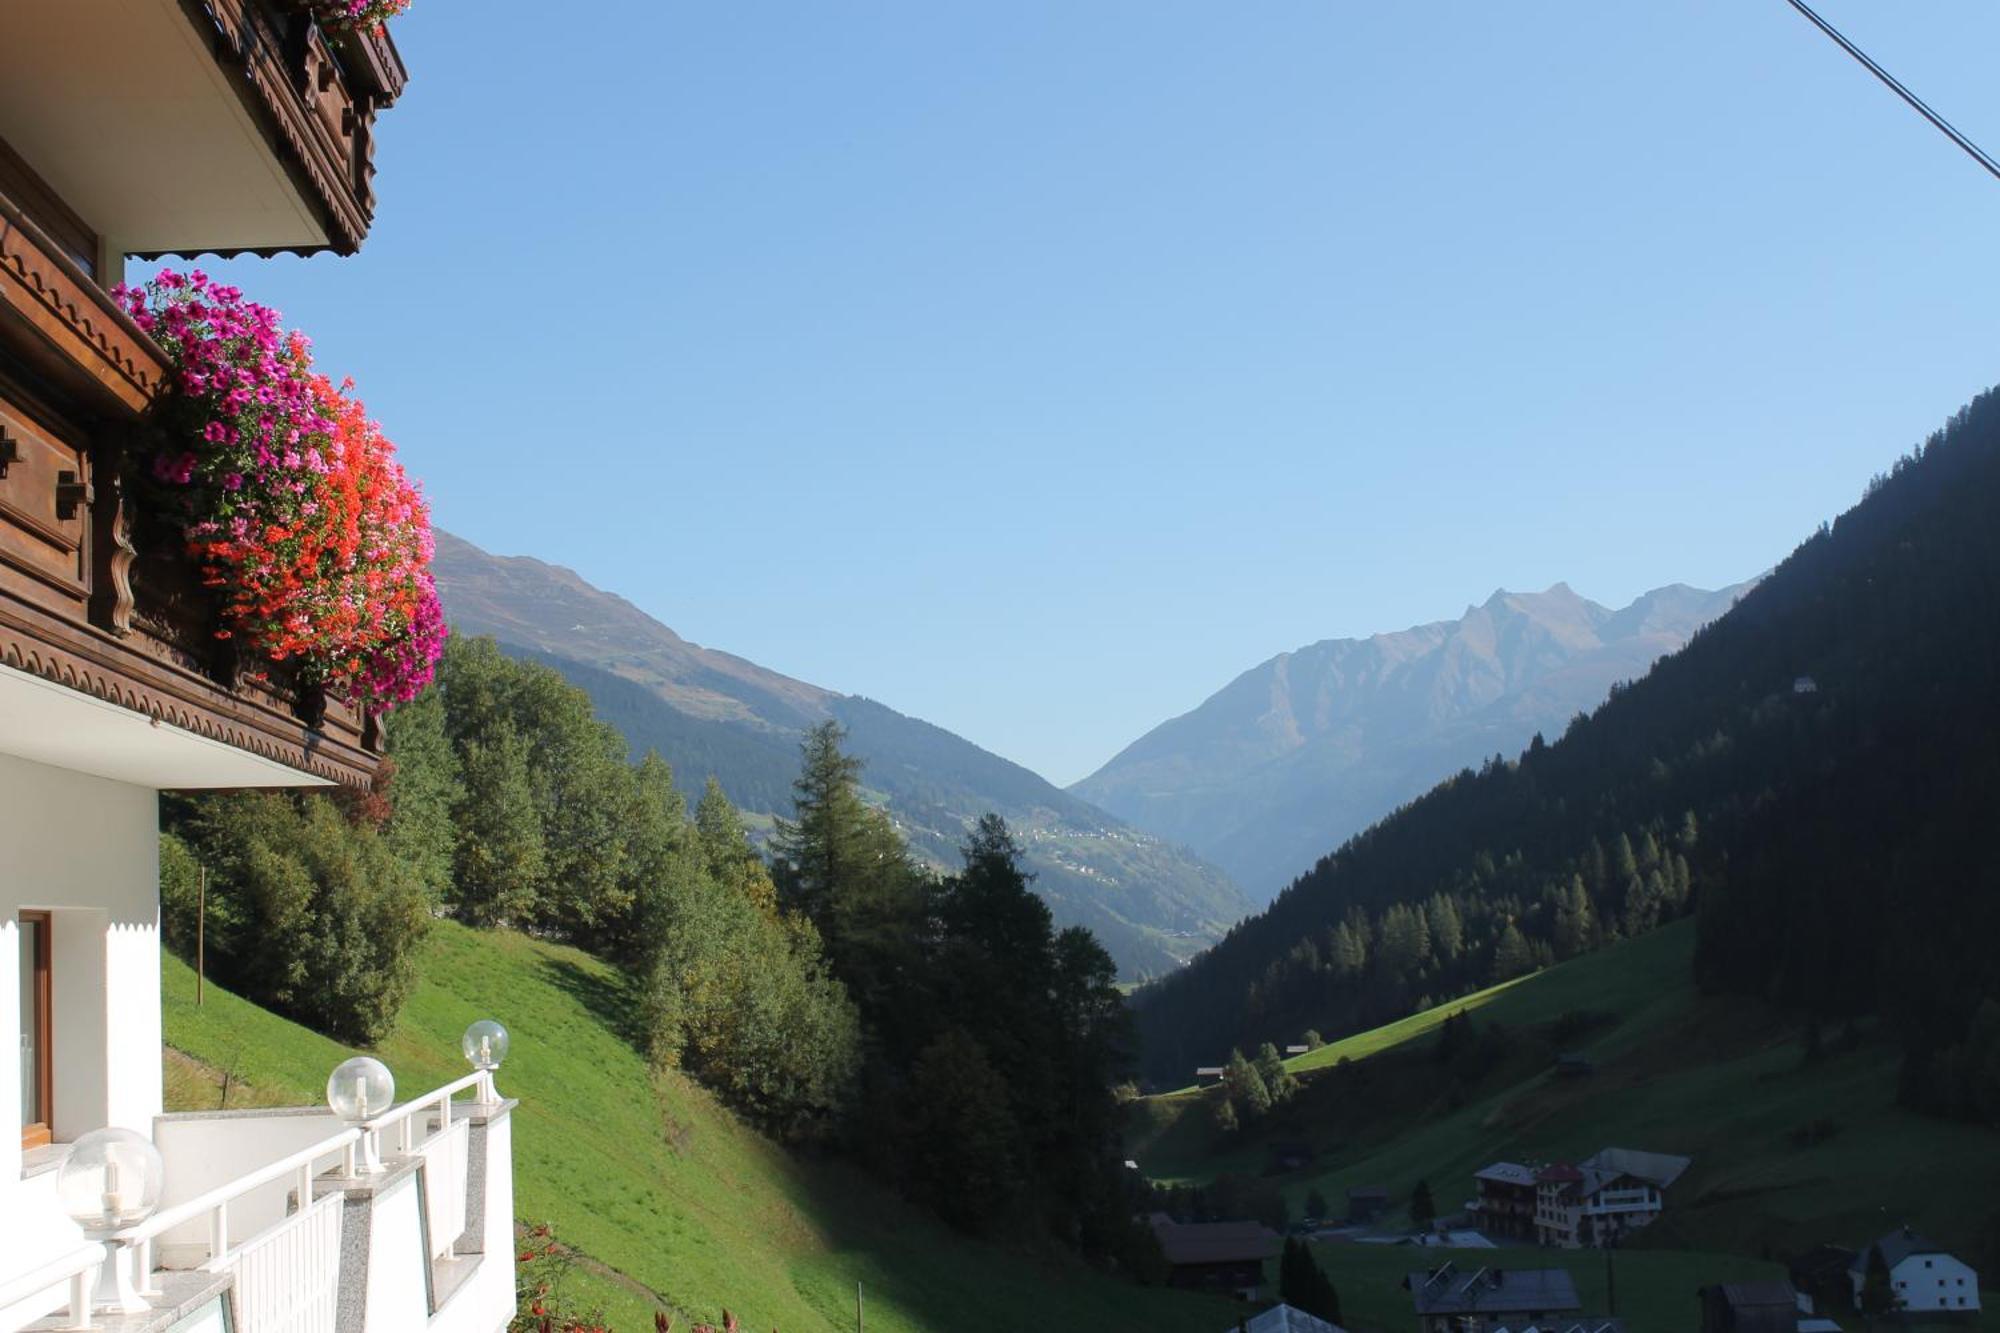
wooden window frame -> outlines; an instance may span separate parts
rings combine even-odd
[[[19,923],[37,925],[35,956],[32,963],[36,1011],[35,1017],[37,1104],[44,1119],[22,1125],[22,1147],[27,1150],[52,1143],[53,1105],[52,980],[52,912],[24,910],[19,913]]]

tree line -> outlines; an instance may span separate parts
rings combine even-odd
[[[661,1069],[683,1069],[771,1134],[849,1153],[964,1230],[1019,1238],[1050,1237],[1097,1258],[1137,1262],[1113,1089],[1132,1066],[1131,1031],[1111,960],[1086,929],[1056,930],[1003,820],[989,815],[967,831],[959,871],[940,875],[914,858],[890,817],[864,799],[860,768],[830,721],[805,738],[790,820],[779,821],[767,858],[713,778],[692,810],[655,753],[632,763],[626,742],[554,668],[505,656],[489,639],[452,639],[434,688],[387,718],[387,753],[372,791],[324,796],[265,793],[175,796],[166,803],[162,843],[163,923],[169,946],[191,953],[203,874],[207,885],[207,957],[216,979],[275,1010],[347,1040],[370,1044],[385,1035],[418,979],[423,933],[434,916],[571,943],[617,963],[627,979],[632,1035]]]
[[[1698,917],[1694,980],[1706,990],[1755,996],[1790,1010],[1811,1027],[1879,1014],[1903,1052],[1902,1096],[1912,1106],[2000,1123],[2000,957],[1987,945],[2000,921],[2000,865],[1991,854],[1991,795],[2000,779],[1999,619],[1990,613],[2000,580],[2000,396],[1989,391],[1872,485],[1857,506],[1812,536],[1726,615],[1549,744],[1539,737],[1520,756],[1462,772],[1340,847],[1193,965],[1135,997],[1150,1076],[1183,1083],[1193,1066],[1315,1025],[1334,1037],[1692,913]]]

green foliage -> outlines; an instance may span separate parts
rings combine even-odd
[[[1232,1050],[1229,1058],[1224,1067],[1223,1084],[1228,1100],[1236,1104],[1244,1121],[1255,1122],[1268,1114],[1273,1104],[1272,1095],[1257,1067],[1247,1060],[1240,1050]]]
[[[788,909],[801,912],[821,931],[833,968],[872,1026],[888,1023],[898,980],[911,969],[924,907],[924,884],[888,817],[862,802],[858,780],[861,764],[840,749],[844,732],[831,720],[810,730],[802,746],[802,771],[795,785],[794,820],[780,822],[774,842],[780,898]]]
[[[772,910],[769,895],[747,891],[757,880],[739,818],[717,791],[703,803],[707,830],[690,821],[666,764],[649,755],[636,772],[626,860],[634,880],[634,920],[627,950],[641,979],[642,1013],[653,1058],[663,1067],[686,1067],[746,1115],[786,1137],[812,1137],[827,1131],[847,1104],[859,1059],[859,1028],[853,1005],[822,962],[818,933],[805,919],[782,917]]]
[[[461,783],[458,760],[447,731],[442,693],[429,690],[384,718],[385,756],[377,785],[391,808],[381,832],[392,853],[412,871],[434,904],[446,903],[452,894],[456,838],[454,808]]]
[[[1298,1081],[1285,1064],[1274,1044],[1267,1041],[1260,1046],[1255,1063],[1256,1072],[1268,1093],[1274,1107],[1289,1101],[1298,1089]]]
[[[461,741],[458,754],[462,785],[454,810],[454,874],[449,900],[458,918],[470,924],[485,927],[528,924],[536,915],[536,891],[545,874],[548,859],[541,825],[536,813],[526,746],[511,724],[500,718],[480,738]]]
[[[489,639],[451,640],[439,676],[448,733],[459,757],[464,784],[455,819],[458,828],[457,905],[464,918],[478,924],[512,923],[541,929],[581,943],[601,944],[632,906],[632,884],[622,865],[625,850],[621,822],[629,803],[632,775],[625,761],[625,743],[614,729],[594,717],[589,697],[553,669],[508,658]]]
[[[913,1157],[912,1178],[919,1195],[953,1225],[974,1233],[1003,1230],[1017,1218],[1026,1171],[1020,1130],[1009,1110],[1009,1088],[978,1042],[954,1028],[941,1033],[918,1057],[910,1075],[909,1149]]]
[[[423,884],[371,827],[352,825],[332,801],[312,796],[249,794],[175,800],[168,807],[168,831],[162,842],[163,896],[171,938],[184,947],[192,942],[193,882],[200,864],[209,868],[206,960],[215,977],[282,1013],[354,1041],[371,1042],[387,1031],[416,980],[415,952],[430,921]]]

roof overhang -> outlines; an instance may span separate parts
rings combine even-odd
[[[155,789],[308,787],[332,785],[326,779],[10,667],[0,666],[0,751],[28,761]]]
[[[4,138],[115,254],[357,249],[372,213],[368,140],[373,113],[400,89],[401,69],[385,37],[339,38],[340,50],[304,18],[261,0],[9,0],[0,50],[0,138]]]

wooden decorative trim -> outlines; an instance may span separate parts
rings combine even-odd
[[[49,242],[12,201],[0,193],[0,310],[11,310],[132,413],[143,411],[165,387],[167,375],[164,354],[111,303],[110,297]]]
[[[93,517],[105,539],[98,545],[102,567],[93,574],[92,620],[119,639],[132,633],[136,604],[132,582],[132,568],[138,554],[132,531],[132,519],[124,482],[117,466],[98,466],[97,502]]]
[[[133,652],[108,637],[100,644],[59,645],[12,607],[0,603],[0,664],[337,784],[366,787],[373,781],[378,759],[361,747],[365,724],[353,709],[327,710],[352,737],[311,727],[280,709],[275,695],[270,704],[260,703],[240,689],[233,694],[187,670]],[[140,643],[144,636],[134,635],[128,642]]]

